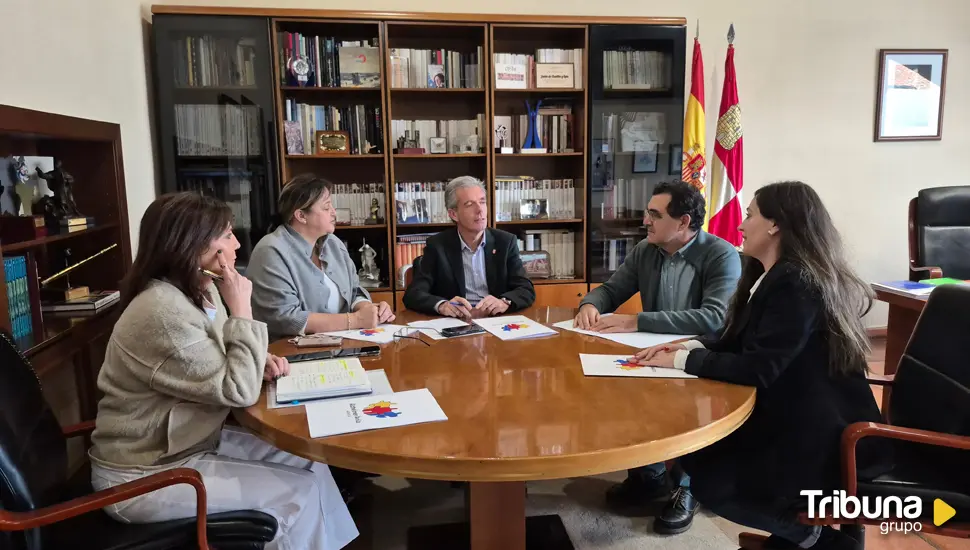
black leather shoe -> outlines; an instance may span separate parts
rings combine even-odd
[[[698,502],[693,496],[689,488],[678,487],[659,516],[655,518],[653,530],[658,534],[677,534],[687,531],[692,524],[693,518],[699,506]]]
[[[606,503],[612,510],[628,510],[643,507],[659,497],[668,495],[670,491],[666,473],[653,479],[645,481],[634,477],[628,477],[621,483],[613,486],[606,492]]]

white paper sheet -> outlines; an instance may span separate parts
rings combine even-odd
[[[279,403],[277,400],[275,384],[270,384],[267,389],[267,409],[287,408],[301,406],[306,403],[324,400],[331,402],[343,401],[356,398],[361,396],[340,397],[334,398],[315,399],[308,401],[300,401],[289,403]],[[367,375],[371,383],[372,391],[371,395],[379,395],[381,394],[394,393],[384,369],[368,370]]]
[[[580,329],[573,327],[574,320],[567,320],[553,324],[553,327],[583,334],[603,338],[621,344],[640,349],[684,339],[690,339],[696,335],[666,334],[644,332],[626,333],[603,333]]]
[[[420,321],[416,321],[408,323],[408,327],[421,329],[421,333],[435,340],[442,340],[447,339],[438,332],[441,330],[447,328],[467,326],[467,323],[455,318],[445,317],[436,319]]]
[[[557,335],[557,332],[533,320],[521,315],[499,316],[498,317],[475,319],[474,322],[490,333],[503,340],[512,340],[553,335]]]
[[[325,332],[325,334],[351,339],[365,341],[380,344],[387,344],[393,341],[395,332],[405,327],[401,325],[388,324],[384,324],[371,329],[358,329],[341,331]]]
[[[448,420],[446,416],[431,393],[427,388],[388,394],[357,397],[338,402],[324,401],[316,401],[305,405],[310,435],[313,438],[422,423]]]
[[[698,378],[678,369],[643,366],[629,361],[632,355],[615,355],[579,354],[584,374],[588,376],[607,376],[653,378]]]

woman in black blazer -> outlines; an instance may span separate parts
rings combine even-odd
[[[840,437],[844,427],[856,421],[880,421],[880,413],[865,377],[870,344],[861,319],[873,302],[870,287],[852,271],[844,257],[840,237],[816,191],[802,182],[781,182],[758,189],[740,226],[746,262],[722,334],[678,344],[647,348],[636,355],[643,364],[682,369],[695,376],[758,388],[756,403],[752,416],[735,432],[711,446],[681,458],[683,468],[692,476],[693,493],[700,502],[725,519],[772,533],[768,548],[854,549],[857,542],[836,530],[799,524],[795,519],[797,508],[805,502],[801,490],[823,490],[827,496],[840,485]],[[858,447],[862,479],[884,472],[889,452],[871,437]]]

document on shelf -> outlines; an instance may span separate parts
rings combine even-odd
[[[575,332],[586,335],[593,336],[605,339],[621,344],[640,349],[681,340],[689,339],[697,335],[671,334],[654,333],[644,332],[622,333],[604,333],[580,329],[573,326],[574,320],[567,320],[553,324],[554,327]]]
[[[647,366],[637,364],[631,355],[616,355],[580,354],[580,359],[585,376],[606,376],[652,378],[698,378],[678,369]]]
[[[421,333],[435,340],[442,340],[447,339],[438,332],[443,329],[457,327],[467,326],[469,324],[456,318],[445,317],[437,319],[409,322],[408,327],[419,329]]]
[[[324,333],[329,335],[381,344],[391,343],[394,338],[394,333],[401,329],[407,328],[401,325],[388,324],[384,324],[373,328],[326,332]]]
[[[383,369],[376,369],[365,372],[371,384],[372,394],[379,394],[394,393],[386,374]],[[305,401],[280,402],[277,398],[276,384],[269,384],[267,388],[267,409],[274,409],[296,407],[304,405]],[[318,398],[334,402],[352,399],[357,396],[351,396],[347,397],[338,397]]]
[[[283,402],[329,397],[336,397],[371,393],[372,389],[371,381],[357,358],[334,359],[291,363],[289,374],[278,379],[275,384],[277,400]]]
[[[448,419],[430,391],[426,388],[387,394],[352,398],[338,402],[326,401],[314,401],[305,405],[310,435],[314,438],[423,423],[441,421]]]
[[[557,332],[531,319],[521,315],[511,315],[498,317],[475,319],[474,323],[480,326],[490,333],[503,340],[512,340],[557,335]]]

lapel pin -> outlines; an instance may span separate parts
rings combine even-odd
[[[496,249],[493,249],[492,252],[493,255],[496,254]]]

